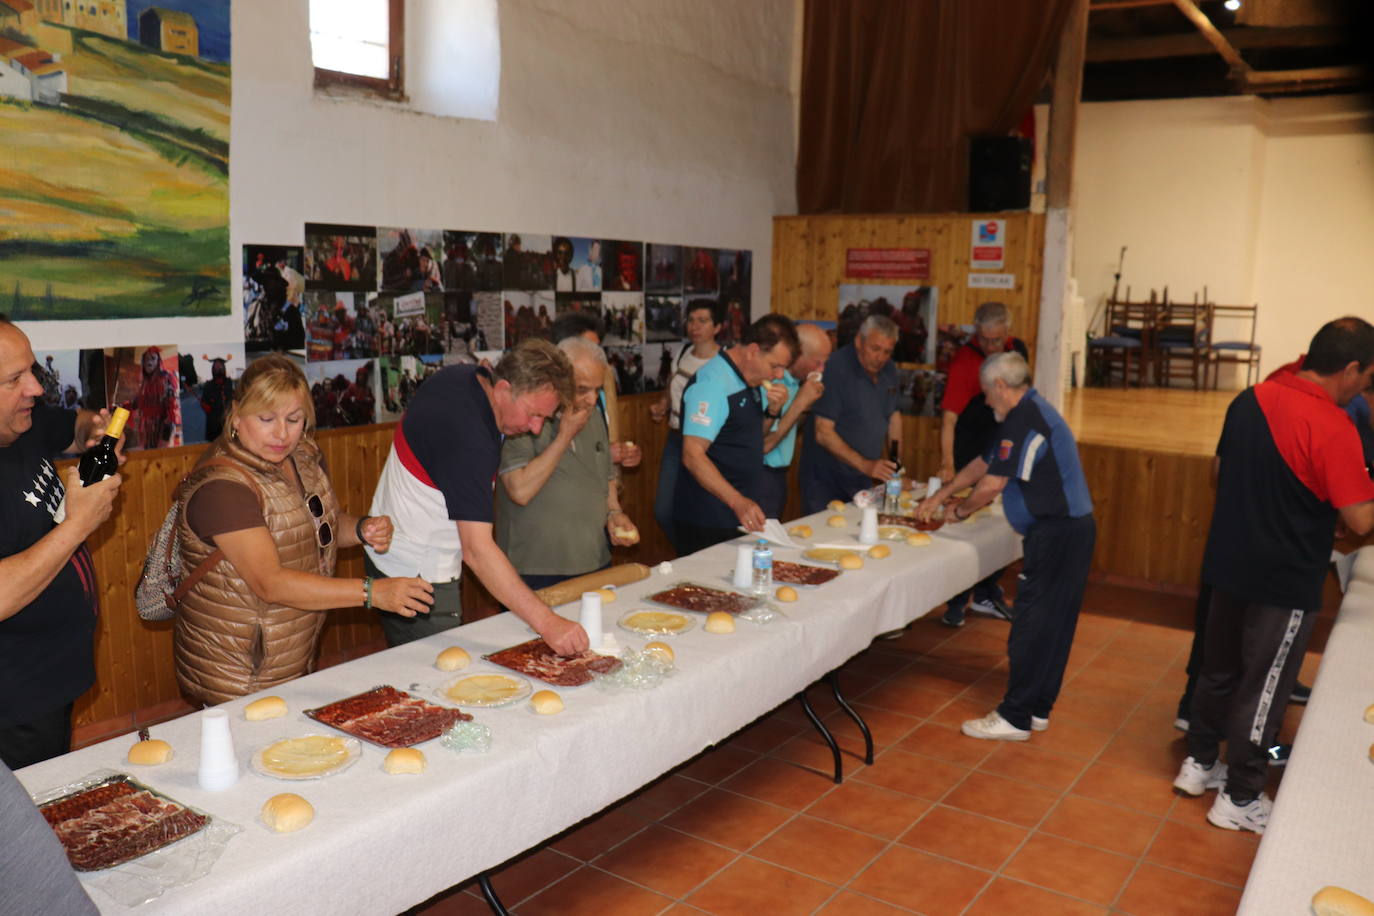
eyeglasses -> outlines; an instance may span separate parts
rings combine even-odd
[[[312,494],[307,497],[306,504],[314,522],[317,534],[317,541],[321,549],[328,548],[333,541],[333,534],[331,526],[328,521],[323,520],[324,508],[322,499],[317,494]]]

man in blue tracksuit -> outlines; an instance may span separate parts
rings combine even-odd
[[[980,368],[980,384],[999,424],[986,455],[969,463],[940,491],[920,504],[916,514],[928,518],[952,493],[974,485],[972,494],[952,509],[954,518],[961,521],[1002,493],[1006,519],[1024,539],[1024,579],[1019,587],[1008,645],[1009,664],[1008,685],[1002,703],[985,717],[964,722],[961,731],[972,738],[1026,740],[1035,731],[1048,729],[1050,712],[1059,692],[1085,590],[1095,539],[1093,507],[1072,435],[1060,414],[1029,385],[1029,368],[1024,358],[1012,351],[988,357]]]
[[[761,382],[780,379],[799,351],[797,333],[789,318],[769,313],[746,328],[742,342],[718,354],[698,370],[685,389],[680,407],[684,473],[679,474],[674,497],[674,522],[680,554],[689,554],[738,536],[737,525],[751,531],[762,530],[765,518],[758,501],[763,497],[764,434],[774,421],[766,416],[765,399],[760,390]]]

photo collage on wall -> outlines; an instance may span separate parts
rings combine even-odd
[[[249,360],[265,352],[283,352],[301,361],[310,383],[319,428],[393,421],[401,416],[417,388],[443,365],[499,359],[500,353],[531,337],[547,336],[558,316],[574,311],[594,314],[606,328],[603,344],[625,394],[665,388],[673,354],[683,340],[683,308],[701,298],[719,303],[724,322],[722,344],[738,340],[749,317],[752,252],[553,234],[308,223],[302,247],[244,245],[245,339]]]
[[[937,288],[933,286],[906,284],[842,284],[839,288],[837,323],[837,346],[845,346],[853,341],[865,319],[874,314],[888,316],[898,327],[898,339],[892,357],[897,364],[900,382],[899,408],[903,413],[921,416],[938,416],[943,396],[949,358],[963,341],[963,333],[957,326],[941,327],[937,324]]]

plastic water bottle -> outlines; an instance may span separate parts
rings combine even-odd
[[[767,540],[758,540],[753,552],[753,564],[752,591],[756,596],[765,597],[771,592],[773,555]]]
[[[883,510],[885,514],[895,514],[899,512],[902,481],[900,474],[895,473],[885,482]]]

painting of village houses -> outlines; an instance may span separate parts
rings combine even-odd
[[[0,0],[0,201],[0,313],[25,321],[219,315],[230,313],[228,198],[230,115],[230,0]]]

